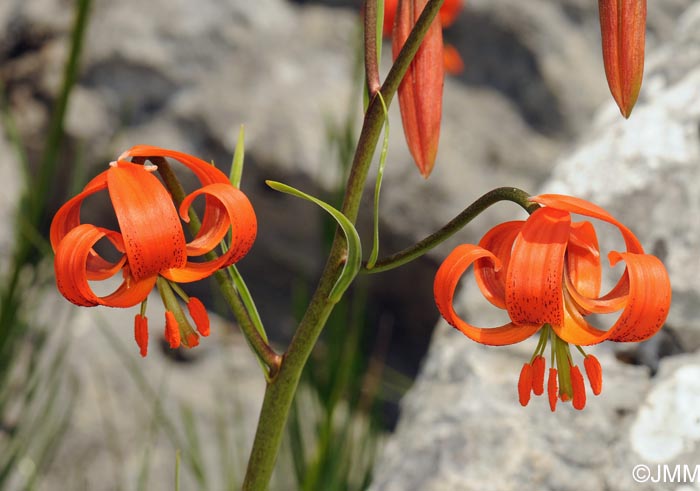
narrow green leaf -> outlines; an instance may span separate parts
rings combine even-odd
[[[245,132],[244,131],[244,125],[241,125],[239,131],[238,138],[235,149],[229,178],[233,186],[240,189],[240,184],[242,177],[245,150],[244,141]]]
[[[367,262],[367,270],[372,269],[377,260],[379,249],[379,203],[380,191],[388,149],[389,139],[389,126],[388,111],[381,92],[377,92],[377,96],[381,103],[384,113],[385,120],[384,123],[384,138],[380,154],[377,177],[375,185],[374,198],[373,220],[374,225],[373,234],[373,244],[370,256]]]
[[[377,0],[377,23],[376,27],[377,49],[377,64],[380,65],[381,63],[381,56],[383,36],[384,12],[384,0]]]
[[[346,238],[347,244],[347,257],[342,271],[331,291],[329,297],[331,301],[338,302],[348,287],[359,271],[361,264],[361,244],[359,236],[352,222],[342,213],[327,203],[294,188],[279,182],[267,180],[267,185],[280,192],[286,193],[310,201],[319,206],[332,216],[336,221],[342,230]]]

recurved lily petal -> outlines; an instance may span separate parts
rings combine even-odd
[[[474,264],[474,273],[477,284],[485,298],[495,306],[502,309],[506,309],[505,292],[506,273],[510,260],[513,244],[525,221],[512,221],[497,225],[487,232],[478,244],[482,248],[488,250],[498,259],[498,263],[488,259],[477,260]],[[495,264],[499,264],[498,270]]]
[[[619,319],[610,330],[610,341],[630,342],[642,341],[651,337],[662,327],[669,313],[672,293],[668,274],[662,262],[655,256],[648,254],[639,254],[621,253],[613,251],[609,255],[612,267],[621,260],[627,264],[626,272],[629,282],[628,302]]]
[[[147,145],[136,145],[122,154],[120,158],[133,157],[137,157],[149,159],[153,162],[157,162],[157,158],[170,158],[185,166],[192,171],[199,180],[202,186],[218,183],[230,185],[229,179],[226,175],[213,165],[191,155],[173,150]],[[225,222],[225,213],[210,196],[205,195],[206,204],[202,221],[202,229],[207,230],[219,225],[223,218]],[[186,212],[182,217],[185,222],[189,222],[189,217]],[[189,250],[187,254],[193,254]]]
[[[593,226],[590,222],[573,222],[571,226],[566,258],[567,273],[566,277],[572,287],[583,296],[595,299],[600,293],[602,270],[597,235]]]
[[[238,249],[232,253],[234,263],[246,254],[252,245],[257,233],[257,221],[251,204],[246,196],[239,190],[228,183],[224,184],[218,183],[201,188],[187,196],[180,207],[180,216],[185,220],[188,216],[188,210],[197,196],[203,195],[207,197],[207,207],[217,208],[216,214],[226,218],[213,222],[203,222],[199,232],[195,238],[187,244],[187,254],[191,256],[203,255],[214,249],[224,238],[230,227],[234,226],[232,241],[233,249]]]
[[[50,229],[50,240],[53,250],[55,251],[62,239],[74,228],[80,224],[80,211],[83,201],[88,197],[95,193],[107,188],[107,171],[101,173],[90,181],[81,192],[65,203],[56,213],[52,221]]]
[[[644,253],[644,250],[636,236],[623,224],[616,219],[604,209],[594,204],[579,198],[569,196],[554,194],[543,194],[529,198],[530,201],[549,207],[601,220],[611,224],[619,229],[625,242],[627,248],[627,252],[638,253]]]
[[[156,157],[171,158],[188,167],[197,177],[203,186],[215,183],[231,183],[226,175],[213,165],[203,160],[191,155],[185,153],[159,147],[147,145],[137,145],[122,153],[119,159],[124,159],[130,157],[140,157],[145,158]]]
[[[452,253],[447,257],[438,270],[434,283],[434,292],[436,304],[440,312],[447,322],[473,340],[485,345],[505,345],[517,343],[529,337],[539,329],[540,325],[530,324],[523,324],[517,325],[512,322],[499,327],[489,328],[476,327],[462,320],[454,311],[453,302],[455,291],[461,277],[471,264],[482,258],[494,261],[496,269],[500,268],[499,260],[488,251],[480,247],[468,244],[463,244],[454,249]]]
[[[582,199],[568,196],[551,194],[544,194],[530,198],[530,200],[545,206],[601,220],[613,225],[620,231],[626,246],[627,252],[639,254],[644,254],[643,248],[636,236],[624,225],[603,209]],[[623,306],[628,289],[627,276],[624,272],[620,279],[610,292],[599,298],[590,298],[591,295],[581,292],[575,286],[570,291],[572,298],[586,311],[597,313],[607,313],[617,311]],[[567,276],[566,281],[570,280]]]
[[[553,208],[544,207],[535,211],[525,223],[514,243],[512,254],[506,277],[506,305],[510,317],[516,324],[524,323],[541,325],[547,323],[560,325],[563,320],[563,300],[562,281],[564,266],[564,257],[569,238],[570,224],[570,214]]]
[[[108,172],[108,190],[121,230],[132,276],[137,280],[156,275],[162,270],[184,266],[187,260],[184,233],[171,197],[160,181],[141,165],[134,164],[124,161],[118,161]]]
[[[184,266],[163,271],[161,275],[172,281],[179,282],[190,282],[199,280],[209,276],[219,269],[226,267],[238,261],[250,250],[255,239],[257,231],[257,221],[252,206],[244,194],[229,184],[212,184],[190,194],[183,202],[180,208],[180,214],[184,215],[194,199],[200,195],[206,195],[217,200],[221,209],[225,210],[227,219],[222,225],[218,225],[210,230],[205,230],[187,246],[189,255],[202,255],[214,249],[219,243],[230,227],[232,228],[232,237],[231,246],[226,253],[213,260],[204,262],[194,262],[188,261]]]
[[[644,62],[646,16],[646,0],[599,0],[599,12],[602,42],[602,48],[605,71],[610,90],[625,119],[629,117],[638,97],[642,81]]]
[[[107,188],[107,172],[105,171],[94,178],[84,187],[83,191],[64,204],[55,215],[50,228],[50,239],[52,247],[55,252],[59,244],[68,233],[80,224],[80,213],[83,201],[88,197]],[[124,265],[126,259],[124,255],[119,261],[113,262],[107,261],[93,250],[87,257],[86,267],[88,279],[92,281],[103,280],[112,276]],[[118,251],[124,253],[123,243],[119,241]]]
[[[88,257],[93,251],[94,245],[103,238],[108,238],[117,248],[121,241],[121,236],[116,232],[86,224],[82,224],[74,228],[60,243],[56,249],[54,264],[57,286],[62,295],[74,304],[81,306],[107,305],[113,307],[131,307],[143,301],[154,287],[157,276],[137,280],[130,276],[126,277],[118,289],[110,295],[100,297],[96,295],[90,286],[86,263]]]
[[[563,326],[552,326],[559,337],[568,342],[580,345],[592,345],[607,340],[621,342],[631,342],[642,341],[652,336],[662,327],[670,309],[671,297],[671,287],[667,272],[660,260],[653,255],[610,252],[610,258],[613,265],[622,260],[626,262],[625,281],[630,291],[625,296],[624,310],[613,326],[607,331],[600,330],[590,325],[573,305],[566,309],[566,318]]]
[[[439,18],[436,17],[425,36],[421,45],[414,58],[399,87],[398,94],[403,127],[409,150],[421,174],[427,179],[433,168],[438,149],[442,108],[442,95],[444,79],[444,64],[442,30]],[[392,47],[395,60],[428,0],[399,0],[392,38]]]

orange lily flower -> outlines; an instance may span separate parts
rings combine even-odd
[[[63,205],[55,215],[51,225],[50,238],[55,255],[54,265],[58,289],[64,297],[76,305],[89,307],[98,305],[125,308],[142,303],[142,309],[135,319],[135,337],[142,356],[147,356],[148,328],[145,313],[145,299],[156,285],[166,306],[166,338],[173,349],[181,345],[192,347],[198,344],[199,337],[187,320],[173,292],[181,295],[200,335],[209,335],[209,321],[205,308],[198,299],[186,295],[176,284],[196,281],[207,277],[241,259],[251,248],[257,232],[255,213],[247,197],[231,184],[227,176],[210,164],[190,155],[152,146],[138,145],[125,152],[103,172],[90,181],[81,192]],[[140,162],[156,157],[173,159],[190,169],[202,185],[186,197],[179,208],[179,216],[172,198],[160,180],[152,174],[158,167],[126,161],[130,157]],[[105,189],[108,193],[119,225],[119,232],[80,221],[80,210],[85,199]],[[205,209],[200,231],[190,242],[186,241],[181,221],[189,222],[188,208],[198,196],[205,196]],[[121,285],[110,295],[98,296],[88,282],[104,280],[120,272],[123,277]],[[194,262],[191,258],[200,257],[214,250],[229,232],[232,228],[232,240],[228,250],[216,259]],[[104,238],[119,252],[119,258],[114,261],[105,258],[93,248]]]
[[[644,64],[646,13],[646,0],[599,0],[599,14],[601,29],[603,58],[606,76],[610,90],[625,119],[629,117],[638,97],[641,88]]]
[[[581,346],[599,343],[606,340],[620,342],[642,341],[654,335],[662,326],[670,309],[671,287],[667,272],[659,259],[646,253],[633,233],[602,208],[580,199],[558,195],[541,195],[529,199],[541,205],[526,221],[511,221],[496,226],[486,233],[478,245],[461,244],[448,256],[438,270],[434,284],[435,300],[440,313],[454,327],[476,342],[489,345],[505,345],[521,342],[540,330],[540,339],[532,357],[522,368],[518,385],[519,400],[524,407],[529,401],[531,393],[541,395],[544,391],[545,360],[544,354],[547,342],[551,341],[551,365],[547,387],[551,410],[555,409],[557,400],[570,401],[576,410],[586,406],[583,376],[573,360],[570,343],[584,356],[584,366],[593,394],[598,395],[602,389],[602,373],[599,361],[592,355],[586,355]],[[507,311],[511,322],[496,328],[477,328],[459,317],[453,309],[453,297],[460,277],[473,264],[477,284],[485,298],[495,306]],[[571,213],[602,220],[617,227],[626,243],[626,252],[610,252],[608,257],[612,266],[623,260],[627,268],[617,283],[607,294],[600,296],[602,270],[598,242],[594,227],[589,221],[572,222]],[[587,322],[586,316],[621,311],[621,315],[609,330],[598,329]]]

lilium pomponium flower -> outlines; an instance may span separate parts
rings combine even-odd
[[[210,164],[188,154],[151,146],[138,145],[125,152],[103,172],[90,181],[81,192],[64,204],[55,215],[51,225],[50,238],[55,255],[54,265],[58,289],[65,298],[76,305],[88,307],[100,305],[127,308],[141,303],[141,312],[135,316],[135,337],[142,356],[147,356],[148,324],[145,314],[145,299],[156,285],[166,306],[165,336],[171,348],[197,346],[200,337],[190,325],[174,293],[183,299],[200,335],[209,335],[209,319],[203,304],[196,298],[187,296],[177,285],[203,279],[241,259],[250,250],[257,232],[256,215],[247,197],[231,184],[227,176]],[[191,169],[201,185],[185,198],[178,211],[168,190],[153,173],[158,167],[144,162],[162,161],[166,156]],[[87,223],[81,223],[81,208],[85,199],[106,189],[120,229],[113,230]],[[198,196],[204,196],[205,206],[201,228],[193,239],[187,242],[181,221],[189,222],[188,210]],[[111,294],[99,297],[88,282],[104,280],[118,274],[122,275],[121,285]],[[214,259],[193,261],[218,247],[231,229],[231,242],[226,252]],[[106,259],[94,247],[104,239],[109,242],[120,256],[115,260]]]
[[[522,368],[518,385],[519,401],[524,406],[528,404],[531,394],[543,395],[547,342],[552,343],[547,388],[550,407],[554,412],[557,400],[570,401],[575,409],[583,409],[586,401],[583,377],[572,356],[571,344],[584,356],[584,366],[593,394],[598,395],[602,389],[602,373],[600,364],[594,356],[584,352],[581,346],[597,344],[603,341],[634,342],[648,339],[662,327],[670,308],[671,288],[668,273],[659,259],[646,253],[633,233],[602,208],[578,198],[544,194],[529,199],[541,205],[527,220],[502,223],[489,230],[477,245],[465,244],[458,246],[445,260],[436,274],[434,291],[437,307],[447,322],[473,340],[486,345],[506,345],[521,342],[539,331],[540,338],[532,357]],[[459,317],[453,307],[453,297],[460,278],[474,264],[475,279],[482,293],[491,304],[508,312],[511,322],[496,328],[477,328]],[[612,266],[622,261],[627,267],[616,285],[605,295],[600,295],[602,270],[597,236],[591,221],[572,221],[571,213],[598,219],[613,225],[620,231],[626,246],[626,252],[610,251],[608,258]],[[620,315],[609,330],[600,330],[587,322],[588,314],[605,314],[619,311]]]

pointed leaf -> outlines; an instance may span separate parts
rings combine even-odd
[[[342,230],[346,238],[347,244],[347,257],[342,271],[331,291],[329,297],[332,301],[337,302],[360,270],[361,264],[361,244],[359,236],[354,226],[346,216],[330,205],[316,198],[294,188],[279,182],[273,181],[265,181],[271,188],[312,202],[322,208],[334,218]]]

